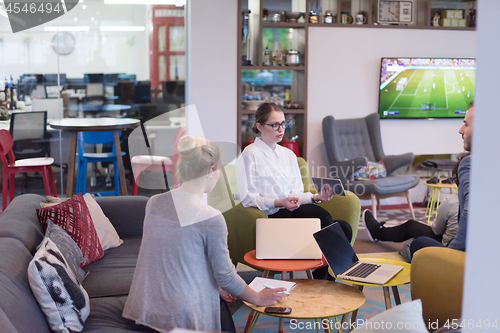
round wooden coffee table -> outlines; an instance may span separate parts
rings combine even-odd
[[[245,262],[254,267],[263,269],[263,278],[268,278],[270,271],[282,271],[282,279],[286,279],[289,272],[290,278],[293,279],[293,273],[297,271],[305,271],[307,275],[308,279],[313,279],[311,270],[326,266],[326,261],[324,258],[315,260],[277,259],[256,259],[256,250],[253,250],[246,253],[244,257]],[[259,314],[255,316],[255,312],[251,311],[248,317],[246,326],[243,333],[248,333],[251,323],[258,318]],[[280,318],[280,324],[283,322]]]
[[[361,291],[353,287],[344,284],[326,280],[319,280],[302,279],[298,280],[292,280],[298,285],[290,291],[290,296],[284,298],[282,302],[276,303],[275,306],[288,307],[292,309],[291,313],[287,315],[265,313],[265,307],[259,307],[247,302],[243,302],[257,313],[251,320],[249,327],[249,332],[252,331],[261,313],[271,316],[279,317],[279,333],[283,333],[283,320],[284,318],[321,320],[316,328],[325,328],[323,320],[341,315],[344,315],[340,323],[329,321],[328,324],[329,328],[342,328],[348,314],[360,308],[365,303],[365,296]]]

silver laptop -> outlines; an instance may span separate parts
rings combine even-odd
[[[342,279],[383,285],[403,269],[403,266],[377,263],[372,263],[359,260],[343,231],[341,227],[337,222],[315,233],[314,237],[335,276]]]
[[[322,255],[321,251],[314,239],[313,234],[321,229],[319,218],[260,218],[256,220],[256,259],[321,259]]]

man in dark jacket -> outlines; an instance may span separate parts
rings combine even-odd
[[[466,239],[468,212],[469,190],[470,160],[472,156],[468,155],[459,162],[459,164],[457,175],[459,205],[458,226],[458,230],[456,236],[448,243],[447,247],[462,251],[466,251]],[[464,142],[464,148],[467,152],[471,153],[471,142],[473,127],[473,119],[474,107],[472,103],[464,119],[463,124],[459,131]],[[438,247],[443,247],[443,244],[435,240],[428,237],[419,237],[414,240],[410,247],[411,256],[415,252],[422,248],[431,246]]]

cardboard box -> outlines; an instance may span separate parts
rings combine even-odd
[[[441,18],[439,21],[439,25],[445,27],[451,27],[451,20],[453,19],[449,18]]]
[[[458,27],[458,19],[451,19],[451,27]]]
[[[441,13],[441,18],[463,18],[462,10],[442,10]]]
[[[462,19],[464,18],[463,11],[464,10],[456,10],[455,13],[455,18]]]
[[[466,27],[466,20],[464,19],[458,19],[458,26],[461,27]]]

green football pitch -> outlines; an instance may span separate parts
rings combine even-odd
[[[464,114],[455,114],[455,111],[464,111],[468,110],[469,104],[474,98],[474,93],[475,71],[471,70],[455,69],[454,68],[434,70],[428,69],[411,69],[405,70],[400,73],[385,87],[380,92],[380,103],[379,109],[381,118],[421,118],[444,117],[455,117],[459,118],[464,116]],[[384,111],[399,111],[399,115],[384,115]]]

